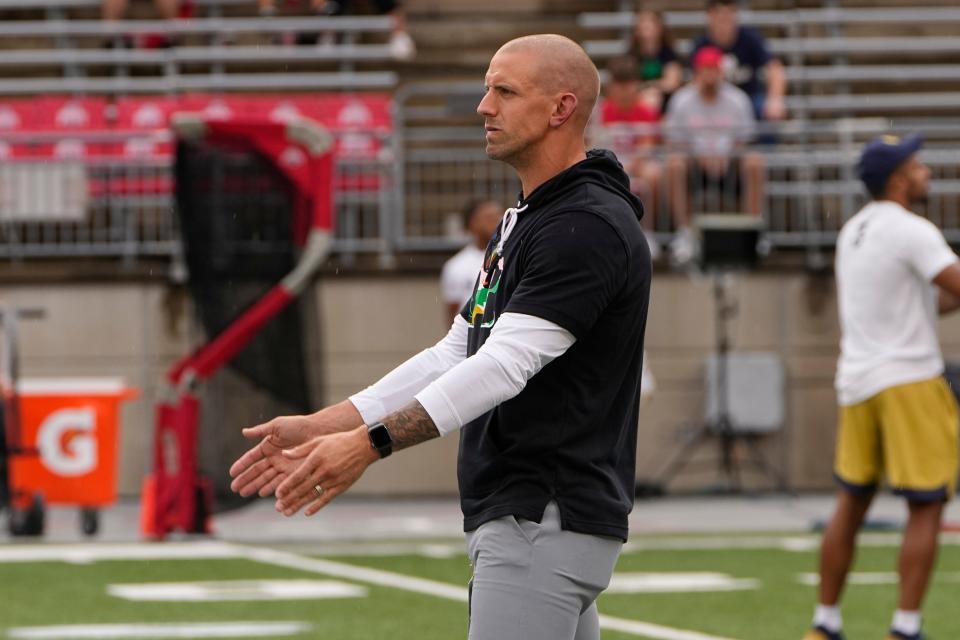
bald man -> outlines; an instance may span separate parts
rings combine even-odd
[[[456,317],[446,337],[349,399],[309,416],[282,417],[243,432],[259,442],[232,466],[233,488],[243,495],[277,495],[277,509],[289,517],[302,509],[311,516],[354,483],[370,464],[399,450],[461,430],[458,471],[464,525],[472,567],[469,640],[597,640],[599,623],[595,600],[607,586],[627,532],[627,517],[632,508],[643,345],[651,276],[649,249],[641,230],[642,204],[629,190],[629,179],[611,152],[585,150],[584,131],[599,92],[598,71],[578,44],[560,35],[536,35],[507,42],[492,58],[485,78],[486,92],[477,110],[484,120],[487,156],[513,166],[523,185],[518,204],[508,209],[485,251],[484,265],[470,300]]]

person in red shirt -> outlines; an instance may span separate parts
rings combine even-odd
[[[635,59],[630,55],[612,58],[607,65],[608,78],[605,87],[605,94],[600,107],[600,121],[599,142],[615,153],[631,178],[631,190],[641,198],[648,212],[642,222],[653,257],[659,255],[659,248],[652,236],[659,207],[657,200],[658,187],[662,172],[661,164],[653,158],[653,152],[658,140],[657,127],[660,117],[658,106],[652,104],[643,96]]]

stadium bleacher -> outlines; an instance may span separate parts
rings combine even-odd
[[[6,52],[0,70],[8,76],[0,80],[0,95],[58,92],[99,94],[106,93],[153,93],[200,90],[386,89],[397,83],[396,72],[383,68],[391,56],[386,45],[354,43],[352,38],[359,33],[382,33],[390,31],[390,19],[373,16],[349,17],[312,17],[263,19],[214,17],[177,21],[133,20],[112,26],[100,20],[73,20],[13,21],[0,23],[0,39],[32,38],[41,41],[40,46]],[[270,43],[271,36],[295,30],[338,33],[351,36],[348,40],[322,47],[296,47]],[[196,39],[174,48],[126,50],[121,43],[111,49],[100,48],[104,43],[131,34],[155,34]],[[221,45],[223,37],[252,36],[251,44]],[[370,62],[382,67],[374,70],[359,70],[351,67],[360,62]],[[297,70],[280,72],[294,64]],[[270,71],[251,71],[252,66]],[[131,78],[133,68],[140,74]]]
[[[760,28],[767,36],[771,51],[784,62],[790,86],[788,105],[795,114],[809,114],[813,117],[834,117],[838,112],[844,115],[874,115],[879,112],[889,115],[944,114],[960,105],[960,72],[955,64],[942,64],[960,56],[960,44],[954,36],[941,35],[942,30],[960,27],[960,7],[846,8],[828,6],[824,8],[740,11],[740,23]],[[666,11],[664,20],[678,37],[677,49],[683,56],[690,52],[691,37],[702,30],[705,20],[703,11]],[[630,30],[634,17],[631,12],[593,12],[581,14],[579,25],[588,30]],[[613,38],[588,40],[583,44],[592,57],[600,60],[626,52],[628,40],[624,32]],[[938,83],[937,91],[907,89],[904,84],[915,85],[932,82]],[[905,36],[904,25],[914,27]]]
[[[216,104],[240,104],[243,94],[268,94],[278,100],[287,92],[376,92],[380,102],[393,90],[391,125],[372,132],[376,152],[364,161],[377,167],[343,169],[354,178],[339,178],[340,202],[351,202],[353,213],[345,213],[338,247],[361,251],[450,250],[459,240],[448,235],[447,219],[465,193],[511,194],[516,185],[509,172],[491,168],[476,145],[475,108],[484,61],[474,48],[491,49],[508,31],[479,28],[469,37],[470,50],[443,33],[443,19],[429,29],[433,44],[417,67],[394,63],[384,42],[390,19],[371,15],[332,18],[299,16],[257,17],[255,3],[232,0],[196,0],[191,19],[166,22],[139,17],[122,23],[122,34],[176,34],[179,46],[168,48],[103,48],[103,43],[118,36],[116,28],[99,21],[97,0],[31,0],[25,4],[0,0],[4,55],[0,56],[0,97],[8,106],[0,111],[0,154],[27,160],[39,153],[75,163],[82,154],[90,166],[110,162],[153,162],[128,171],[136,173],[169,171],[170,134],[161,127],[150,132],[128,127],[129,105],[147,101],[165,115],[191,93]],[[949,119],[960,100],[960,45],[950,33],[960,25],[960,9],[953,7],[841,7],[833,3],[785,10],[761,2],[756,10],[741,10],[741,23],[760,27],[787,70],[789,119],[777,127],[778,145],[762,147],[767,169],[765,212],[773,246],[829,248],[842,221],[854,211],[862,196],[849,166],[863,140],[886,130],[921,129],[931,137],[928,154],[936,175],[929,216],[944,223],[949,238],[960,239],[955,221],[960,187],[948,147],[959,138]],[[585,46],[599,64],[625,50],[633,16],[621,2],[589,3],[578,8],[608,9],[550,14],[541,27],[586,36]],[[39,95],[108,100],[100,116],[91,116],[85,128],[66,131],[32,126],[19,129],[8,125],[30,97]],[[700,3],[672,3],[665,16],[683,54],[705,22]],[[291,31],[341,33],[336,42],[322,46],[278,45],[276,35]],[[84,253],[77,248],[53,247],[30,243],[2,248],[10,255]],[[655,210],[658,238],[665,243],[673,234],[668,213]],[[495,23],[455,14],[447,18],[459,30],[467,18],[482,26]],[[106,237],[124,237],[124,252],[139,241],[112,230]],[[90,192],[106,198],[105,182],[96,180]],[[175,231],[171,221],[166,250],[174,251]],[[449,73],[433,73],[421,83],[422,71],[448,68]],[[52,234],[55,239],[84,237],[73,232]],[[368,144],[354,131],[352,144]],[[164,184],[165,178],[155,177],[150,184]],[[24,124],[39,115],[24,114]]]

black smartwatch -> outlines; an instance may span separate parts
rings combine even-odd
[[[391,455],[393,442],[392,438],[387,427],[381,421],[368,426],[368,435],[370,439],[371,447],[377,451],[382,459]]]

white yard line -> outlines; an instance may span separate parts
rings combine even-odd
[[[108,544],[12,544],[0,546],[0,563],[47,562],[64,562],[80,564],[110,560],[176,560],[199,559],[234,559],[239,557],[239,550],[234,546],[215,541],[195,542]]]
[[[465,603],[468,598],[467,589],[446,583],[408,576],[403,574],[373,569],[327,560],[306,557],[291,553],[264,548],[239,546],[246,554],[246,558],[267,564],[311,572],[424,594]],[[654,640],[733,640],[728,638],[649,623],[602,615],[600,619],[600,627]]]
[[[899,583],[899,575],[894,572],[852,572],[847,577],[847,583],[851,585],[894,585]],[[951,583],[960,583],[960,572],[936,572],[933,576],[934,580]],[[796,581],[806,586],[817,586],[819,582],[819,575],[815,573],[802,573],[796,575]]]
[[[780,550],[796,552],[805,552],[814,551],[819,548],[820,535],[793,535],[778,536],[749,536],[731,537],[727,536],[717,537],[636,538],[624,545],[623,552],[628,553],[643,551],[668,550]],[[897,547],[902,539],[902,534],[895,533],[862,533],[858,538],[858,545],[862,547]],[[960,534],[952,532],[940,534],[940,546],[960,546]]]
[[[216,602],[312,600],[338,598],[357,598],[366,597],[368,590],[364,587],[336,580],[275,580],[238,580],[112,584],[107,586],[107,593],[112,596],[130,601],[153,602]]]
[[[467,589],[446,583],[413,577],[402,574],[327,560],[307,557],[291,553],[267,548],[239,546],[237,548],[246,559],[277,566],[352,580],[387,587],[463,602],[467,601]]]
[[[634,635],[655,640],[732,640],[732,639],[719,636],[710,635],[698,632],[685,630],[644,622],[612,617],[605,615],[600,615],[600,627],[606,629]]]
[[[28,544],[13,543],[0,545],[0,563],[50,562],[87,563],[112,560],[232,559],[245,556],[249,547],[240,548],[232,543],[211,540],[206,541],[151,543],[132,543]],[[708,550],[765,549],[804,552],[816,550],[819,545],[819,535],[753,536],[736,537],[707,537],[653,538],[637,537],[624,546],[624,553],[663,550]],[[419,554],[435,557],[463,554],[463,543],[437,544],[411,543],[375,544],[330,545],[329,550],[335,555],[395,555]],[[902,538],[899,533],[863,533],[858,539],[858,545],[870,547],[894,547],[899,545]],[[940,546],[960,546],[960,533],[941,533]],[[322,548],[325,556],[328,548],[325,544]]]
[[[130,640],[194,638],[231,638],[285,636],[303,633],[313,629],[309,623],[288,621],[271,622],[243,621],[245,622],[213,623],[126,624],[74,625],[64,625],[40,627],[23,627],[8,629],[7,637],[20,640]]]
[[[761,584],[760,580],[749,578],[735,578],[727,574],[712,572],[615,572],[605,592],[612,594],[667,593],[721,592],[759,589]]]

